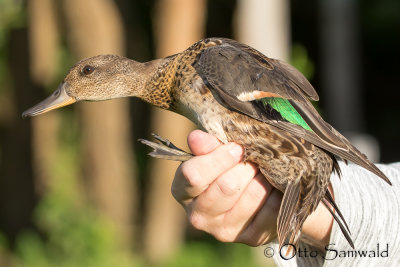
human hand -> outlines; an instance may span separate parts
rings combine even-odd
[[[277,218],[282,198],[282,193],[273,187],[252,163],[242,163],[243,147],[234,143],[222,144],[213,136],[201,131],[195,130],[188,137],[188,143],[192,153],[196,156],[180,165],[176,173],[172,186],[172,193],[175,198],[185,209],[191,223],[195,228],[209,233],[219,240],[225,242],[238,242],[256,246],[270,242],[276,237]],[[328,242],[332,223],[332,218],[327,209],[320,204],[315,212],[307,218],[302,232],[317,244],[323,246]]]

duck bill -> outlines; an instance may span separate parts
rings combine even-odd
[[[22,117],[35,116],[49,111],[55,109],[74,103],[76,100],[68,95],[65,90],[66,86],[67,86],[65,82],[64,82],[59,85],[59,86],[55,92],[47,98],[31,108],[23,112]]]

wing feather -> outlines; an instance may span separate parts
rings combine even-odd
[[[298,231],[295,231],[295,228],[298,223],[297,218],[296,208],[298,208],[300,191],[300,185],[299,181],[292,181],[294,182],[289,182],[284,193],[281,205],[278,216],[277,222],[278,228],[277,230],[280,247],[284,245],[288,241],[288,237],[298,234]]]
[[[371,162],[342,135],[322,119],[309,100],[319,100],[318,95],[312,86],[301,73],[287,63],[274,59],[268,58],[253,48],[229,39],[219,39],[222,44],[204,49],[193,64],[193,66],[218,101],[227,108],[237,111],[286,131],[342,158],[353,162],[371,171],[390,184],[389,179]],[[300,126],[284,120],[277,119],[277,115],[266,111],[265,107],[256,102],[266,96],[280,97],[288,100],[312,130],[306,130]]]

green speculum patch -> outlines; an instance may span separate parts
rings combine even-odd
[[[271,107],[275,110],[286,120],[291,123],[298,125],[307,130],[312,131],[312,130],[309,126],[304,120],[301,116],[296,110],[290,103],[289,100],[283,98],[269,97],[268,98],[264,98],[260,99],[264,105],[265,106],[269,105]]]

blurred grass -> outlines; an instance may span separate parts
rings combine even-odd
[[[187,266],[199,267],[204,266],[216,266],[214,267],[222,266],[238,267],[245,266],[257,266],[250,247],[240,244],[217,244],[213,245],[205,242],[188,242],[184,247],[164,262],[160,266],[164,267]]]
[[[138,252],[122,246],[110,222],[92,206],[85,195],[80,169],[79,125],[72,109],[66,109],[62,114],[61,128],[59,135],[60,143],[56,158],[50,163],[53,168],[52,180],[49,182],[48,189],[35,210],[34,221],[37,230],[27,230],[19,235],[14,249],[10,250],[6,241],[0,234],[0,256],[7,254],[9,265],[13,267],[49,267],[53,266],[66,267],[85,266],[89,267],[128,266],[153,266],[157,267],[194,266],[258,266],[254,258],[252,248],[241,244],[226,244],[218,242],[209,238],[189,241],[164,261],[156,264],[151,264]],[[157,249],[156,243],[153,249]]]
[[[60,138],[60,145],[57,156],[50,164],[54,167],[52,176],[55,180],[50,181],[48,191],[40,202],[35,211],[34,221],[40,233],[31,230],[21,234],[17,239],[15,253],[17,266],[31,266],[35,267],[58,266],[143,266],[143,260],[133,254],[126,248],[121,247],[111,223],[90,205],[82,189],[79,172],[79,148],[77,140],[77,124],[71,111],[64,113]]]

